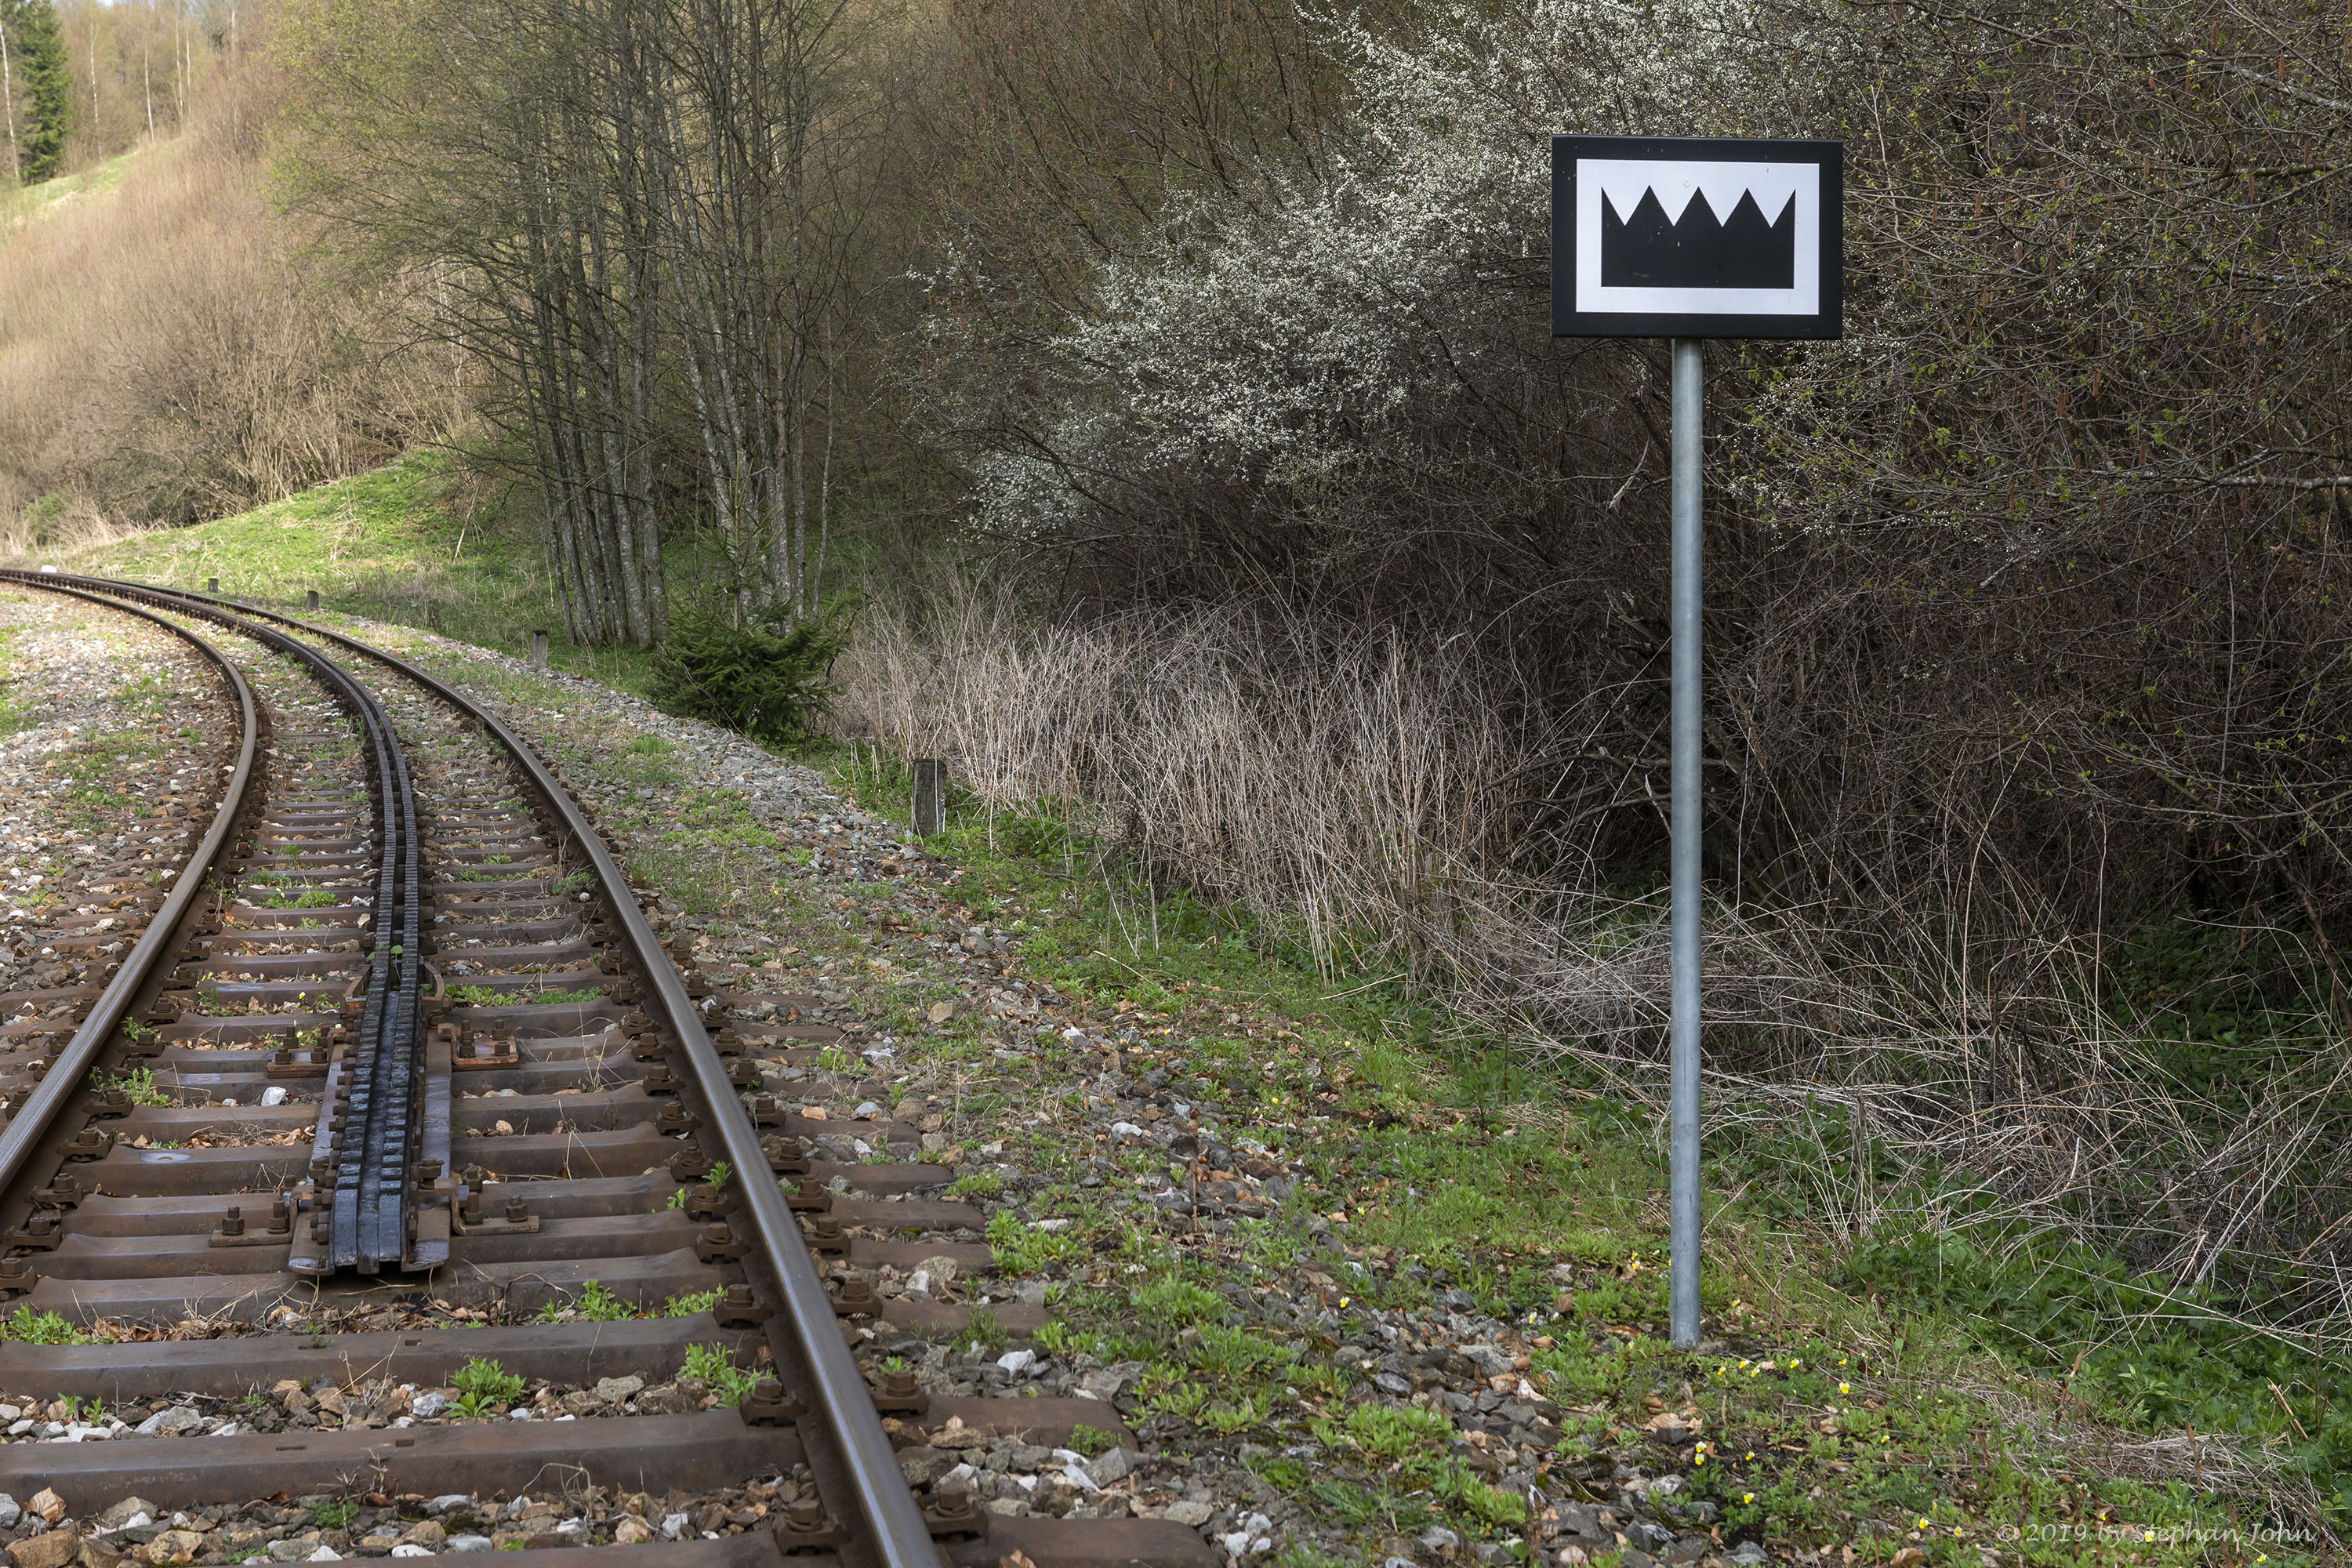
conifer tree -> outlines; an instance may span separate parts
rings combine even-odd
[[[16,142],[19,179],[27,183],[47,178],[56,172],[63,152],[71,112],[72,89],[67,50],[52,0],[0,0],[0,24],[8,34],[13,107],[18,118]]]

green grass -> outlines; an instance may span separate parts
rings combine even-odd
[[[358,1512],[360,1505],[354,1500],[345,1499],[332,1500],[310,1510],[312,1521],[324,1530],[339,1530],[349,1524]]]
[[[642,692],[653,679],[650,658],[635,651],[571,647],[530,518],[462,483],[446,456],[416,451],[380,469],[322,485],[255,510],[194,526],[146,533],[58,561],[64,569],[201,590],[217,577],[223,593],[299,614],[310,590],[320,591],[325,610],[420,627],[527,658],[533,628],[551,631],[550,666]]]
[[[461,984],[446,987],[445,997],[457,1005],[470,1007],[510,1005],[543,1005],[584,1004],[596,1000],[603,993],[592,990],[545,990],[534,992],[507,991],[482,985]]]
[[[498,1413],[520,1397],[526,1386],[522,1377],[508,1373],[496,1359],[473,1358],[451,1378],[451,1385],[458,1392],[457,1408],[469,1417]]]
[[[133,149],[111,157],[89,168],[20,187],[0,186],[0,239],[12,226],[62,210],[63,205],[75,199],[109,191],[119,184],[131,162],[143,150]]]
[[[635,1308],[594,1279],[589,1279],[577,1298],[568,1303],[551,1299],[543,1305],[538,1318],[542,1323],[572,1321],[614,1321],[634,1319],[639,1315]]]
[[[1071,1231],[1040,1231],[1008,1210],[1000,1210],[989,1216],[985,1233],[996,1268],[1002,1274],[1015,1278],[1035,1274],[1047,1266],[1076,1255],[1081,1245],[1078,1237]]]
[[[67,1345],[89,1342],[89,1337],[55,1311],[34,1312],[28,1306],[19,1306],[11,1317],[0,1322],[0,1338],[37,1345]]]
[[[958,1178],[947,1187],[947,1196],[956,1199],[985,1201],[998,1195],[1003,1190],[1003,1177],[993,1171],[982,1170],[969,1173]]]
[[[152,1069],[142,1067],[125,1075],[110,1078],[100,1069],[93,1068],[90,1076],[92,1089],[101,1093],[117,1089],[123,1090],[131,1105],[138,1106],[161,1107],[172,1104],[170,1095],[157,1088]]]
[[[2306,1342],[2250,1333],[2152,1287],[2116,1258],[2048,1234],[2025,1239],[1956,1230],[1950,1194],[1922,1185],[1879,1194],[1890,1220],[1856,1246],[1823,1224],[1820,1184],[1828,1154],[1856,1157],[1834,1116],[1718,1142],[1708,1159],[1706,1311],[1731,1349],[1696,1357],[1666,1342],[1663,1151],[1653,1118],[1589,1082],[1534,1067],[1492,1036],[1370,973],[1328,977],[1286,932],[1142,881],[1098,856],[1052,808],[958,812],[929,848],[962,867],[958,897],[971,916],[1016,931],[1024,974],[1069,996],[1083,1016],[1121,1016],[1144,1037],[1122,1055],[1305,1163],[1308,1179],[1286,1212],[1181,1255],[1142,1225],[1097,1213],[1044,1239],[1001,1214],[988,1237],[1006,1273],[1066,1272],[1043,1345],[1150,1364],[1140,1393],[1155,1416],[1203,1433],[1276,1446],[1312,1424],[1327,1458],[1261,1468],[1266,1479],[1373,1541],[1438,1518],[1486,1540],[1510,1530],[1520,1506],[1438,1414],[1332,1404],[1350,1377],[1256,1310],[1249,1288],[1275,1268],[1307,1267],[1339,1282],[1339,1307],[1426,1308],[1441,1282],[1469,1292],[1483,1311],[1551,1341],[1524,1375],[1567,1411],[1561,1453],[1642,1451],[1650,1400],[1691,1396],[1706,1415],[1709,1458],[1686,1468],[1685,1500],[1714,1504],[1727,1526],[1826,1545],[1877,1521],[1885,1552],[1916,1542],[1931,1563],[1970,1563],[2011,1527],[2049,1531],[2034,1563],[2089,1563],[2060,1542],[2085,1522],[2131,1523],[2137,1563],[2204,1561],[2178,1532],[2259,1518],[2261,1504],[2204,1487],[2101,1476],[2069,1446],[1993,1416],[1995,1394],[2053,1426],[2091,1419],[2116,1433],[2232,1433],[2283,1479],[2307,1474],[2339,1511],[2352,1411],[2339,1361],[2312,1356]],[[907,778],[866,752],[810,745],[794,752],[851,788],[866,810],[904,822]],[[1041,1086],[1086,1074],[1042,1038]],[[1162,1155],[1101,1148],[1132,1173],[1169,1171]],[[961,1020],[920,1043],[961,1062]],[[1019,1155],[1045,1172],[1070,1155],[1043,1142]],[[2269,1562],[2311,1561],[2271,1542]]]
[[[280,909],[322,908],[336,905],[340,896],[331,889],[314,889],[270,888],[249,881],[247,890],[254,895],[257,907]]]
[[[1100,1429],[1081,1422],[1072,1427],[1066,1445],[1071,1449],[1088,1458],[1093,1458],[1117,1446],[1118,1439],[1116,1432]]]
[[[728,1349],[720,1344],[689,1343],[678,1377],[702,1380],[719,1397],[722,1406],[738,1406],[761,1379],[758,1372],[734,1365]]]

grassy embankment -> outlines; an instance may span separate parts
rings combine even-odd
[[[142,150],[136,149],[118,154],[89,169],[22,186],[0,187],[0,236],[17,224],[33,220],[59,208],[60,204],[109,191],[119,184],[126,169]]]
[[[2326,1552],[2256,1534],[2270,1500],[2335,1492],[2352,1401],[2336,1398],[2345,1369],[2290,1343],[2237,1331],[2095,1256],[2051,1241],[1999,1260],[1953,1236],[1915,1226],[1855,1248],[1812,1222],[1806,1149],[1753,1139],[1711,1151],[1707,1307],[1725,1341],[1696,1358],[1664,1342],[1664,1164],[1654,1115],[1524,1063],[1472,1024],[1365,975],[1326,979],[1275,932],[1161,892],[1148,923],[1134,912],[1150,895],[1045,811],[960,821],[938,847],[966,863],[971,896],[1022,930],[1028,972],[1099,1009],[1171,1020],[1187,1075],[1208,1079],[1307,1151],[1315,1187],[1258,1240],[1260,1267],[1315,1267],[1358,1284],[1360,1303],[1405,1305],[1440,1275],[1555,1342],[1536,1363],[1537,1380],[1570,1413],[1565,1447],[1634,1451],[1657,1408],[1695,1405],[1707,1419],[1707,1459],[1685,1465],[1689,1494],[1781,1540],[1853,1542],[1860,1561],[1978,1564],[1988,1548],[2006,1562],[2082,1564],[2321,1561]],[[131,541],[58,563],[71,569],[202,585],[289,605],[318,586],[332,608],[421,626],[519,654],[532,624],[551,625],[545,578],[528,546],[473,528],[433,463],[415,460],[205,527]],[[1368,1448],[1352,1469],[1259,1455],[1265,1479],[1373,1529],[1413,1519],[1427,1489]],[[1070,1333],[1100,1335],[1104,1351],[1184,1354],[1136,1339],[1125,1292],[1078,1290],[1064,1300]],[[803,757],[885,815],[898,813],[905,780],[847,748],[809,748]],[[717,803],[677,802],[679,864],[692,865],[697,833],[743,831]],[[1280,1408],[1279,1390],[1252,1388],[1249,1369],[1190,1369],[1236,1384],[1207,1416]],[[643,661],[563,648],[558,666],[641,688]],[[1071,1211],[1100,1246],[1119,1247],[1119,1221],[1074,1189]],[[1618,1337],[1631,1353],[1590,1354],[1593,1333]],[[665,888],[691,909],[698,883],[683,876]],[[1552,1270],[1565,1263],[1583,1284],[1562,1291]]]
[[[222,593],[277,608],[299,608],[315,589],[330,610],[419,627],[513,654],[527,656],[532,629],[549,629],[552,667],[641,692],[651,679],[650,661],[630,651],[572,647],[541,549],[508,521],[495,497],[468,490],[451,478],[448,464],[432,454],[415,454],[382,469],[323,485],[245,513],[184,529],[139,533],[111,543],[40,556],[61,570],[199,590],[216,578]]]
[[[1831,1241],[1800,1212],[1802,1186],[1769,1184],[1754,1145],[1710,1159],[1706,1309],[1722,1341],[1696,1357],[1665,1344],[1664,1161],[1654,1114],[1526,1066],[1473,1024],[1361,977],[1320,980],[1308,955],[1223,912],[1151,890],[1096,859],[1047,813],[988,820],[972,812],[938,843],[970,867],[968,884],[1029,924],[1028,973],[1109,1012],[1126,1005],[1192,1024],[1180,1070],[1259,1109],[1275,1137],[1307,1135],[1318,1180],[1310,1202],[1332,1225],[1324,1267],[1356,1269],[1367,1305],[1414,1306],[1432,1293],[1409,1268],[1463,1281],[1490,1314],[1549,1332],[1558,1347],[1536,1360],[1554,1397],[1572,1412],[1564,1448],[1630,1449],[1660,1410],[1695,1405],[1707,1423],[1707,1457],[1685,1466],[1688,1492],[1773,1538],[1855,1542],[1863,1562],[1978,1563],[1984,1548],[2034,1564],[2293,1562],[2303,1554],[2252,1530],[2263,1499],[2294,1466],[2294,1415],[2281,1398],[2248,1446],[2210,1441],[2180,1474],[2188,1447],[2136,1442],[2184,1435],[2152,1418],[2128,1364],[2084,1377],[2085,1350],[2138,1343],[2138,1378],[2193,1378],[2225,1419],[2277,1389],[2190,1325],[2122,1321],[2111,1295],[2065,1289],[2070,1274],[2104,1283],[2105,1261],[2044,1250],[2042,1279],[1942,1278],[1902,1244],[1857,1250]],[[1397,1501],[1375,1466],[1350,1489],[1268,1456],[1262,1473],[1370,1519]],[[905,778],[855,751],[814,756],[872,809],[904,819]],[[1990,1294],[2005,1289],[2040,1322],[2052,1354],[2021,1354]],[[1118,1339],[1125,1292],[1070,1302]],[[1593,1355],[1591,1335],[1621,1337],[1633,1354]],[[1584,1283],[1562,1292],[1551,1270],[1575,1264]],[[1297,1235],[1265,1238],[1270,1251],[1296,1260]]]

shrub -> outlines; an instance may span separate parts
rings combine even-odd
[[[507,1372],[496,1359],[474,1357],[452,1377],[452,1385],[458,1392],[457,1409],[468,1416],[493,1413],[520,1398],[526,1387],[523,1378]]]
[[[846,628],[835,616],[822,616],[780,634],[754,626],[735,627],[719,616],[698,610],[674,612],[666,641],[658,656],[656,700],[672,710],[714,721],[758,740],[779,742],[797,737],[830,710],[834,694],[828,679],[832,663],[846,641]]]

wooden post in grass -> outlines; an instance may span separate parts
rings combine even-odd
[[[549,632],[541,629],[534,629],[531,634],[531,647],[530,660],[533,670],[543,673],[548,668],[549,646]]]
[[[911,813],[913,830],[919,837],[929,837],[943,831],[945,817],[946,763],[940,759],[917,759],[912,763],[913,773]]]

